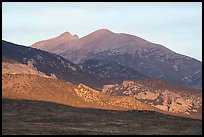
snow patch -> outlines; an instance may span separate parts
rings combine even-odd
[[[51,72],[51,77],[55,79],[57,79],[56,75],[52,73]]]
[[[193,73],[193,75],[197,74],[201,71],[195,71],[197,72]]]
[[[69,64],[68,67],[74,71],[76,71],[76,68],[72,66]]]
[[[176,65],[171,66],[173,67],[175,71],[178,71],[178,66]]]

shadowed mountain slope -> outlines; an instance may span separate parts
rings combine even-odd
[[[85,68],[89,69],[89,70],[92,74],[100,76],[100,77],[108,79],[109,82],[112,83],[121,83],[126,80],[133,80],[149,78],[145,76],[134,70],[130,68],[125,67],[117,63],[103,60],[99,60],[91,59],[89,60],[87,60],[81,64],[79,65],[81,65]]]
[[[95,75],[89,74],[91,73],[87,70],[80,67],[80,66],[69,61],[60,56],[47,52],[37,49],[14,44],[9,42],[3,41],[2,42],[2,58],[5,59],[11,59],[17,61],[18,63],[25,64],[33,68],[34,69],[44,73],[49,76],[51,76],[73,83],[80,84],[78,83],[83,83],[94,88],[100,89],[107,81]]]

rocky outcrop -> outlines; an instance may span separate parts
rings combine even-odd
[[[202,108],[202,92],[198,90],[195,90],[186,88],[159,80],[153,79],[152,80],[130,81],[125,81],[120,85],[105,85],[102,91],[102,93],[103,93],[115,96],[131,96],[140,101],[160,109],[166,111],[176,113],[184,113],[189,115],[193,115],[202,114],[201,110]]]

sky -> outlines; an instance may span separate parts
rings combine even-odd
[[[116,33],[126,33],[140,37],[154,43],[160,44],[178,53],[186,55],[202,61],[202,2],[127,2],[54,2],[2,2],[2,39],[18,44],[29,46],[38,41],[55,37],[66,31],[74,35],[78,35],[80,38],[89,34],[99,29],[108,29]]]

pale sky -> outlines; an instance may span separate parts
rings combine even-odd
[[[178,53],[186,55],[202,61],[202,2],[126,2],[71,2],[30,2],[2,2],[2,39],[18,44],[29,46],[38,41],[55,37],[66,31],[70,32],[72,34],[77,34],[80,38],[96,30],[104,28],[104,29],[108,29],[116,33],[126,33],[140,37],[154,43],[160,44]]]

